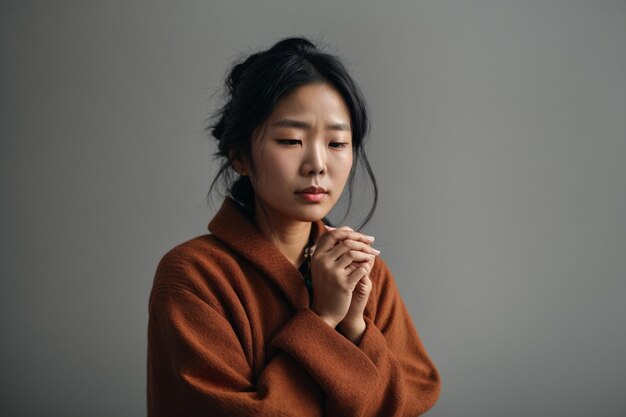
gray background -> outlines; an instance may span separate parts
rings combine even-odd
[[[381,204],[367,231],[377,236],[377,246],[390,265],[423,340],[443,377],[443,394],[429,416],[622,416],[626,414],[626,116],[626,3],[622,1],[559,1],[447,0],[390,2],[285,0],[245,2],[187,1],[2,1],[0,8],[1,165],[0,416],[144,416],[147,300],[156,264],[167,249],[204,232],[215,209],[203,201],[216,166],[211,160],[212,146],[202,131],[206,116],[221,101],[215,93],[231,60],[295,33],[314,37],[345,58],[370,103],[373,125],[369,150],[381,190]]]

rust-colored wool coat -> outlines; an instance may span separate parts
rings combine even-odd
[[[366,330],[358,347],[322,320],[309,308],[309,295],[301,274],[255,226],[232,199],[227,199],[208,227],[212,234],[196,237],[174,248],[163,257],[157,269],[149,304],[148,353],[148,416],[246,416],[265,417],[292,416],[296,417],[417,416],[432,407],[438,397],[440,389],[439,375],[421,343],[387,266],[377,257],[370,276],[373,286],[365,312]],[[324,231],[322,221],[313,224],[314,238],[319,238]]]

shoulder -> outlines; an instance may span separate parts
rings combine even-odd
[[[210,234],[205,234],[191,239],[177,245],[164,254],[159,263],[158,268],[169,266],[180,266],[187,265],[191,263],[218,262],[224,259],[232,258],[233,254],[221,241]]]
[[[157,271],[166,268],[189,268],[196,267],[212,268],[224,264],[235,262],[236,254],[213,235],[208,234],[199,236],[182,243],[169,250],[162,258],[158,264]]]
[[[191,292],[204,298],[209,297],[213,287],[219,286],[221,281],[226,281],[229,271],[233,271],[238,265],[237,254],[212,235],[206,234],[186,241],[176,246],[165,253],[158,264],[156,270],[152,289],[152,293],[167,291],[180,291]]]

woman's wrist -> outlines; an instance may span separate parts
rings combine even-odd
[[[356,345],[359,344],[364,334],[366,329],[366,325],[365,321],[361,318],[355,322],[346,323],[342,321],[337,328],[340,332],[342,334]]]
[[[321,315],[318,314],[318,317],[323,321],[328,324],[331,328],[335,329],[337,326],[338,325],[336,321],[335,321],[329,317]]]

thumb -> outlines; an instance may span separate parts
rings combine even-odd
[[[353,296],[355,295],[359,297],[362,297],[367,298],[372,288],[372,283],[369,277],[369,275],[365,275],[357,284],[353,292]]]

